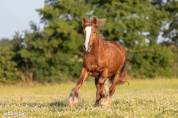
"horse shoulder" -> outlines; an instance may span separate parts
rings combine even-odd
[[[108,55],[107,57],[108,53],[108,46],[105,41],[104,43],[103,41],[103,44],[100,48],[98,53],[96,53],[98,54],[94,56],[96,56],[96,61],[99,68],[103,68],[107,66],[107,59]]]

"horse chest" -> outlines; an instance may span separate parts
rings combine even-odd
[[[84,59],[84,66],[91,72],[101,72],[103,70],[104,66],[104,61],[100,60],[93,55],[86,55]]]

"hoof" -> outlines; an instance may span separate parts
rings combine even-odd
[[[75,106],[77,105],[79,100],[78,101],[78,97],[71,93],[68,98],[68,104],[70,107]]]
[[[102,106],[104,106],[108,107],[112,106],[112,101],[110,97],[105,97],[101,99],[99,104]]]

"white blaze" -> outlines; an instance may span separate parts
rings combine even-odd
[[[87,52],[89,48],[88,43],[89,45],[89,43],[91,32],[91,26],[87,26],[85,29],[85,48]]]

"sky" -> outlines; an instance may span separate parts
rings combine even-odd
[[[25,30],[30,28],[29,25],[30,21],[34,21],[35,23],[39,24],[40,20],[40,18],[38,14],[35,10],[39,8],[43,7],[44,3],[44,0],[0,0],[0,38],[11,38],[18,30],[18,32],[22,32]]]

